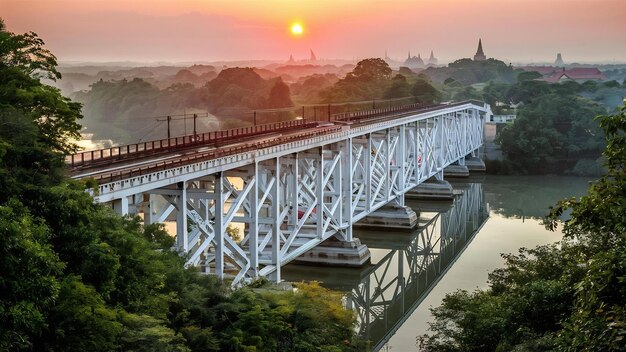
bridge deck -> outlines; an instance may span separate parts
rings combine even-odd
[[[421,113],[462,105],[473,101],[466,101],[452,104],[428,105],[415,104],[371,110],[334,114],[331,122],[323,122],[304,120],[297,120],[205,133],[198,135],[189,135],[167,139],[81,152],[70,156],[66,160],[72,177],[77,179],[91,177],[100,182],[112,182],[184,165],[213,159],[314,137],[352,128]]]

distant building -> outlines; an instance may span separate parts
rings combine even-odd
[[[597,81],[602,81],[606,80],[606,76],[597,68],[593,67],[587,68],[574,68],[566,69],[561,67],[547,66],[523,66],[515,68],[530,72],[534,71],[539,73],[544,76],[539,79],[550,83],[555,83],[567,81],[575,81],[580,83],[588,80]]]
[[[516,115],[512,114],[508,114],[510,115],[492,115],[491,117],[491,121],[489,122],[502,123],[507,123],[516,119]]]
[[[563,68],[563,69],[545,78],[544,77],[544,81],[551,83],[558,83],[568,81],[575,81],[581,83],[589,80],[594,81],[602,81],[607,79],[598,68],[577,68],[567,69]]]
[[[402,64],[402,62],[398,61],[396,61],[388,56],[387,50],[385,48],[385,52],[384,61],[391,67],[400,67]]]
[[[564,66],[565,64],[562,58],[562,57],[561,53],[557,53],[557,57],[555,61],[555,65],[558,66]]]
[[[529,72],[537,72],[544,76],[549,75],[551,75],[557,72],[557,70],[561,70],[562,69],[557,67],[551,66],[519,66],[515,69],[520,69]]]
[[[483,51],[481,39],[479,37],[479,41],[477,51],[475,55],[474,56],[474,61],[484,61],[487,59]]]
[[[311,48],[310,50],[310,57],[309,61],[314,62],[318,61],[316,56],[312,50]]]
[[[411,68],[411,69],[416,68],[423,68],[424,66],[424,62],[421,57],[419,53],[417,57],[415,56],[411,56],[410,52],[410,50],[407,58],[404,63],[404,66]]]
[[[286,62],[289,64],[294,64],[295,62],[295,61],[292,54],[291,53],[289,60]]]
[[[438,59],[434,57],[434,54],[432,50],[431,51],[430,56],[428,60],[428,65],[437,65],[438,61]]]

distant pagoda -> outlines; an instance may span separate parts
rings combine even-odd
[[[313,62],[317,61],[317,57],[316,56],[312,50],[311,48],[310,51],[310,57],[309,61]]]
[[[555,66],[565,66],[565,64],[562,58],[562,57],[561,53],[557,53],[557,57],[555,61]]]
[[[436,59],[433,52],[432,49],[430,55],[430,56],[428,60],[428,65],[437,65],[438,61],[437,57]]]
[[[475,55],[474,56],[474,61],[485,61],[486,59],[486,57],[483,51],[481,39],[479,37],[479,41],[477,51]]]
[[[418,56],[411,56],[411,54],[409,50],[408,56],[404,63],[404,66],[411,68],[423,68],[424,66],[424,62],[419,53],[418,52]]]
[[[296,62],[295,61],[292,54],[291,53],[289,60],[287,62],[288,64],[292,64]]]

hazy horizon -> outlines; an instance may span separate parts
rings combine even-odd
[[[404,60],[409,52],[427,58],[432,50],[437,58],[444,62],[473,55],[480,37],[487,56],[514,63],[552,63],[559,51],[566,63],[626,63],[626,23],[622,18],[626,10],[626,2],[622,0],[599,0],[591,1],[569,0],[442,0],[425,0],[403,1],[396,0],[302,1],[277,0],[257,1],[194,0],[166,1],[137,0],[129,3],[119,0],[104,1],[94,0],[77,1],[63,0],[0,0],[4,12],[0,14],[9,30],[17,33],[35,31],[61,62],[102,63],[180,63],[259,60],[286,61],[292,53],[296,60],[308,59],[309,49],[313,49],[318,58],[351,60],[368,57],[383,57],[385,49],[394,60]],[[289,32],[290,25],[297,21],[303,24],[304,33],[298,37]]]

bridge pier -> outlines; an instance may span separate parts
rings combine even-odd
[[[295,264],[307,264],[325,266],[360,267],[370,262],[371,255],[368,247],[361,243],[360,239],[356,238],[348,241],[335,237],[331,237],[320,244],[313,249],[305,253],[294,260]]]
[[[414,228],[417,224],[419,214],[409,207],[404,205],[390,203],[372,212],[354,225],[355,226],[360,228],[375,229],[379,228],[383,229],[410,230]]]
[[[455,164],[447,166],[444,170],[444,174],[445,178],[464,178],[469,177],[469,171],[467,166],[460,164],[463,163],[464,165],[464,158],[463,158],[459,160],[459,164],[455,166]]]
[[[427,200],[452,200],[454,196],[454,192],[452,186],[448,181],[444,180],[434,179],[432,178],[420,184],[416,187],[406,193],[405,195],[408,199]]]
[[[117,213],[124,216],[129,214],[129,201],[128,197],[121,197],[123,198],[115,199],[112,203],[112,209]]]
[[[475,172],[486,172],[486,168],[485,164],[483,160],[477,157],[466,157],[465,160],[465,164],[467,167],[470,173]]]

